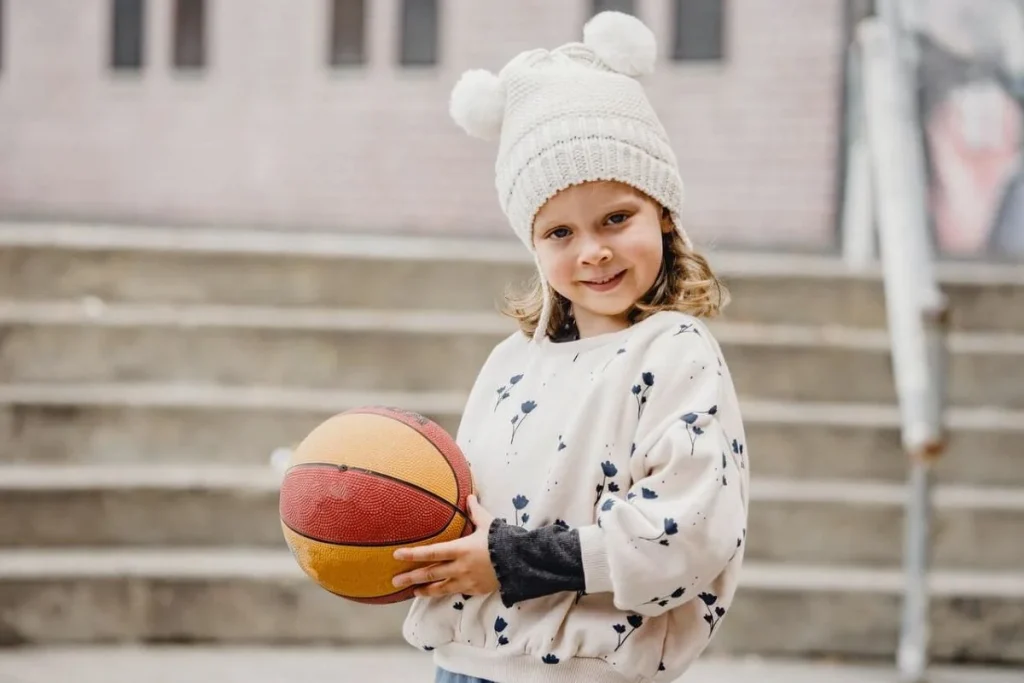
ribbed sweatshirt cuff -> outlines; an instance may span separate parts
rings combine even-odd
[[[585,581],[585,589],[588,594],[607,592],[612,592],[613,587],[604,531],[595,524],[578,528]]]

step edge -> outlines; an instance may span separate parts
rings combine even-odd
[[[825,505],[830,504],[856,505],[870,507],[906,507],[909,501],[909,491],[906,482],[858,479],[792,479],[777,477],[752,478],[750,490],[751,502],[805,502]],[[932,504],[936,509],[945,510],[1001,511],[1024,512],[1024,486],[1001,486],[949,483],[935,483],[932,492]]]
[[[293,255],[327,259],[343,256],[395,260],[452,260],[455,253],[468,262],[529,264],[530,256],[520,243],[507,237],[487,237],[420,235],[386,235],[354,232],[290,231],[268,228],[255,229],[106,224],[46,221],[0,221],[0,246],[92,250],[157,251],[192,253],[209,253]],[[759,252],[751,248],[706,249],[716,269],[723,275],[878,281],[882,271],[876,262],[863,269],[848,268],[836,253]],[[942,262],[935,265],[941,283],[958,284],[1024,284],[1024,264],[1001,262]]]
[[[281,475],[269,464],[269,452],[267,464],[261,465],[244,464],[236,465],[211,464],[199,462],[183,464],[115,464],[107,463],[62,465],[0,464],[0,491],[31,491],[40,492],[94,490],[189,490],[255,492],[275,492],[280,490]]]
[[[74,327],[87,326],[119,328],[148,327],[195,329],[289,330],[302,331],[363,331],[480,334],[510,334],[515,331],[515,324],[496,312],[417,309],[375,309],[222,305],[106,303],[94,297],[84,297],[80,300],[34,302],[14,301],[0,301],[0,324],[34,326]]]
[[[265,579],[295,581],[308,581],[288,550],[220,549],[198,549],[176,547],[150,550],[113,550],[101,549],[45,550],[34,549],[0,550],[0,580],[53,580],[119,578],[154,578],[217,580],[224,579]],[[766,590],[784,592],[841,592],[899,594],[903,592],[903,574],[898,568],[878,568],[759,562],[747,561],[740,571],[740,590]],[[931,573],[930,584],[934,596],[1024,598],[1024,573],[1003,571],[969,571],[942,570]]]
[[[422,413],[459,414],[464,407],[468,392],[351,391],[302,389],[273,386],[236,386],[183,383],[0,383],[0,405],[77,406],[102,406],[156,408],[205,408],[282,410],[292,412],[317,412],[336,413],[347,409],[369,405],[396,405]]]
[[[0,464],[0,491],[31,491],[35,492],[145,490],[174,491],[188,490],[211,491],[235,491],[241,493],[277,492],[282,475],[270,465],[227,465],[196,462],[184,464],[91,464],[55,465]],[[762,477],[751,480],[750,499],[752,503],[812,503],[826,505],[848,505],[872,507],[905,507],[907,500],[907,489],[904,483],[857,479],[790,479],[774,477]],[[1016,487],[939,483],[933,489],[933,504],[938,509],[951,510],[1024,512],[1024,486]]]
[[[120,383],[28,382],[0,384],[0,406],[105,407],[173,408],[269,409],[293,412],[334,412],[370,404],[397,405],[423,413],[442,415],[459,415],[469,394],[465,391],[437,392],[398,391],[348,391],[292,388],[268,385],[239,386],[191,383]],[[778,424],[834,427],[899,428],[899,411],[897,405],[823,402],[796,402],[740,396],[740,406],[745,422],[752,424]],[[949,429],[972,431],[1024,432],[1024,410],[988,406],[949,408]]]
[[[87,251],[113,251],[154,253],[223,254],[243,256],[269,255],[330,260],[341,258],[405,261],[457,261],[483,263],[529,264],[531,260],[528,253],[519,242],[509,238],[463,237],[424,235],[378,235],[352,232],[288,231],[269,229],[233,229],[149,225],[79,224],[71,222],[26,222],[0,221],[0,245],[9,247]]]
[[[396,332],[438,334],[510,335],[516,331],[515,323],[495,311],[460,311],[437,309],[406,309],[309,307],[107,302],[95,297],[86,296],[75,300],[48,300],[42,301],[0,300],[0,324],[13,325],[67,327],[90,326],[112,328],[152,327],[190,329],[227,329],[332,332]],[[725,344],[778,348],[823,348],[888,353],[890,349],[890,336],[885,328],[869,328],[832,324],[761,323],[738,320],[716,320],[707,323],[718,341]],[[987,331],[954,331],[949,334],[948,349],[956,354],[1024,355],[1024,333]]]

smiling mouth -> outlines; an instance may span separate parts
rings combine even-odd
[[[587,287],[601,291],[610,289],[618,285],[623,278],[626,272],[625,269],[607,277],[598,279],[581,281],[581,284],[586,285]]]

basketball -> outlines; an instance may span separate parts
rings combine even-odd
[[[467,462],[452,437],[434,422],[416,413],[388,407],[364,407],[337,414],[316,427],[295,449],[284,475],[280,492],[280,518],[286,542],[303,571],[327,591],[356,602],[375,604],[395,603],[412,598],[414,586],[398,590],[391,584],[394,576],[414,568],[418,563],[396,560],[391,556],[397,547],[425,545],[456,539],[472,532],[466,500],[472,492],[472,476]]]

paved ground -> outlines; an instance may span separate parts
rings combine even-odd
[[[140,649],[88,649],[0,650],[0,683],[363,683],[432,683],[432,667],[428,657],[406,648],[349,650],[298,648],[218,648],[171,647]],[[728,661],[708,658],[698,663],[682,680],[692,683],[896,683],[898,679],[891,667],[842,665],[785,661],[766,662],[758,660]],[[1024,670],[982,670],[946,667],[935,671],[929,683],[1021,683],[1024,679]]]

